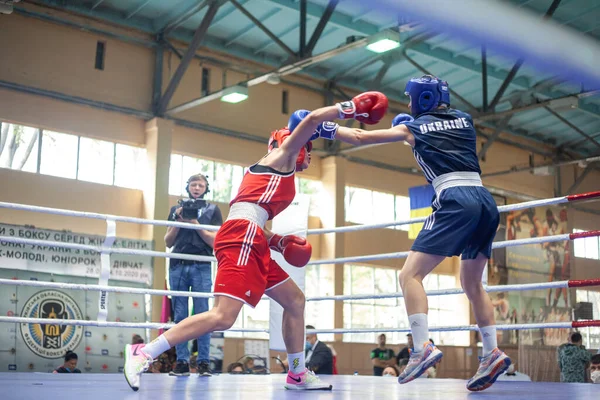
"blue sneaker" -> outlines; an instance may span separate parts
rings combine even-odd
[[[475,375],[467,382],[467,389],[471,391],[481,391],[486,389],[492,385],[502,373],[506,371],[511,364],[510,358],[503,352],[496,348],[488,355],[484,357],[480,357],[480,365]]]
[[[443,353],[434,345],[428,342],[423,345],[423,351],[416,353],[412,350],[408,364],[405,369],[398,378],[398,382],[401,384],[407,383],[419,377],[428,369],[437,363],[443,357]]]

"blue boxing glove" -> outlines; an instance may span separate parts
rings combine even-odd
[[[335,136],[339,127],[338,123],[327,121],[320,124],[316,129],[310,140],[314,140],[318,138],[321,138],[329,140],[335,140]]]
[[[290,132],[291,134],[299,124],[310,112],[311,111],[305,110],[296,110],[290,117],[287,126]]]
[[[410,115],[401,113],[403,114],[398,114],[392,121],[392,128],[398,125],[407,123],[408,122],[414,122],[414,118]]]

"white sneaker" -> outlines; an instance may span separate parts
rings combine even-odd
[[[125,348],[125,363],[123,371],[126,380],[131,388],[135,391],[139,390],[140,382],[140,378],[142,373],[147,370],[153,359],[142,351],[144,344],[138,344],[132,345],[128,344]]]

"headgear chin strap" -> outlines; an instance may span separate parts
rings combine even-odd
[[[286,140],[291,134],[288,128],[283,128],[272,132],[268,144],[268,152],[270,152],[275,148],[279,148],[285,139]],[[310,140],[300,151],[297,158],[296,163],[296,170],[301,170],[302,165],[305,160],[308,156],[312,149],[312,143]]]
[[[410,96],[411,100],[411,114],[415,117],[439,107],[441,104],[450,105],[450,94],[447,82],[435,77],[431,75],[425,75],[419,78],[414,78],[410,79],[405,88],[405,94]]]

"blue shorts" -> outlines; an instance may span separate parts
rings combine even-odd
[[[433,212],[426,220],[411,250],[429,254],[440,255],[448,257],[462,255],[462,259],[475,259],[480,252],[487,257],[491,258],[491,248],[499,223],[499,215],[496,203],[488,190],[481,186],[461,186],[444,189],[438,198],[432,202]]]

